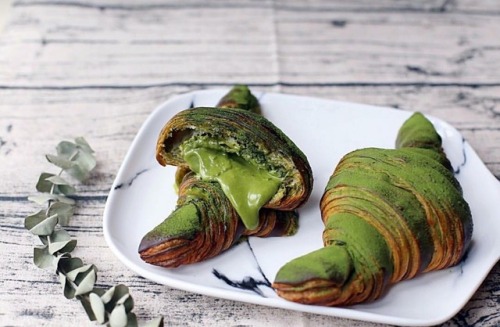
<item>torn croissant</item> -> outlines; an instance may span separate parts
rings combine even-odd
[[[173,267],[202,261],[215,256],[232,246],[244,235],[262,237],[291,235],[295,233],[298,225],[298,217],[295,211],[278,211],[270,209],[262,209],[260,213],[259,226],[255,229],[250,231],[243,226],[238,215],[218,184],[201,180],[192,173],[188,173],[180,184],[177,207],[172,214],[143,238],[139,248],[139,252],[142,259],[151,264],[167,267]]]
[[[175,267],[208,259],[227,249],[243,236],[281,236],[294,234],[298,224],[298,215],[294,210],[306,201],[312,190],[312,172],[305,156],[279,129],[258,114],[260,108],[257,100],[245,86],[236,86],[218,103],[217,108],[193,108],[178,113],[167,123],[160,134],[157,145],[157,160],[161,165],[177,165],[176,180],[180,196],[175,210],[169,217],[144,237],[139,247],[140,258],[149,263],[167,267]]]
[[[279,295],[288,300],[306,304],[333,306],[349,305],[378,299],[391,284],[414,277],[418,274],[455,265],[463,258],[471,239],[473,226],[470,209],[462,194],[462,190],[441,147],[441,139],[430,122],[421,113],[415,113],[400,129],[396,143],[396,149],[367,148],[353,151],[342,158],[330,179],[320,203],[320,207],[325,229],[323,235],[324,247],[288,262],[278,271],[273,286]]]
[[[187,166],[205,180],[217,181],[222,186],[224,191],[241,217],[247,229],[254,229],[258,222],[258,209],[262,207],[283,210],[294,210],[303,204],[308,198],[312,189],[312,172],[306,157],[289,138],[270,122],[263,117],[250,111],[238,109],[214,110],[214,108],[201,107],[182,111],[175,115],[165,126],[161,132],[157,145],[157,160],[161,165]]]

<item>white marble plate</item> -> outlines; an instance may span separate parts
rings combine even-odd
[[[294,237],[261,239],[253,238],[236,246],[217,257],[201,263],[170,270],[149,265],[140,260],[137,249],[143,235],[163,220],[173,210],[177,197],[173,188],[175,167],[161,167],[155,160],[155,145],[160,129],[175,113],[191,106],[214,106],[226,90],[192,92],[172,98],[157,108],[144,123],[132,144],[118,173],[109,195],[104,214],[104,235],[111,249],[129,268],[148,279],[176,288],[222,298],[305,312],[400,325],[432,325],[448,320],[462,308],[480,285],[500,256],[500,240],[497,236],[500,231],[500,185],[487,169],[470,146],[455,129],[443,121],[431,118],[444,141],[445,150],[455,169],[457,177],[464,189],[464,195],[471,207],[475,224],[472,245],[467,257],[460,265],[444,270],[425,274],[412,280],[401,282],[394,286],[379,301],[345,308],[334,308],[296,304],[280,299],[269,286],[278,270],[285,262],[322,246],[321,235],[323,228],[320,218],[318,203],[327,181],[338,161],[344,154],[356,148],[369,147],[392,148],[400,125],[411,113],[406,111],[312,98],[270,93],[258,94],[264,115],[287,134],[306,154],[314,171],[315,183],[311,199],[300,211],[300,230]]]

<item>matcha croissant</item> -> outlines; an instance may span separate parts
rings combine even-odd
[[[201,261],[214,256],[225,250],[235,243],[243,236],[255,236],[262,237],[291,235],[295,233],[298,223],[298,214],[292,210],[303,203],[305,199],[282,207],[285,211],[261,208],[274,194],[281,184],[291,177],[285,173],[281,175],[273,171],[266,171],[266,166],[248,162],[235,151],[228,151],[223,147],[216,147],[226,129],[215,120],[214,125],[203,126],[209,133],[202,129],[201,136],[195,131],[186,131],[190,134],[187,138],[184,131],[177,131],[177,126],[170,127],[168,122],[159,137],[157,150],[158,160],[163,165],[168,163],[162,159],[166,153],[165,146],[173,142],[176,151],[184,152],[181,156],[182,163],[177,163],[176,183],[179,188],[179,198],[176,209],[169,217],[144,237],[138,249],[142,259],[149,263],[167,267],[172,267]],[[218,102],[217,108],[195,108],[190,110],[196,113],[204,111],[200,118],[203,122],[203,115],[210,117],[212,112],[238,111],[251,113],[251,117],[257,117],[260,110],[258,101],[245,86],[236,86]],[[297,160],[305,163],[306,193],[306,199],[312,190],[312,177],[307,159],[274,125],[273,131],[281,136],[282,143],[276,146],[291,146],[296,155],[301,156]],[[225,142],[236,143],[242,140],[227,133]],[[183,135],[181,142],[175,141],[175,135]],[[243,132],[245,143],[252,137]],[[235,121],[232,131],[237,131],[239,122]],[[253,129],[259,130],[260,124],[254,124]],[[242,212],[246,220],[239,219]],[[294,189],[282,188],[288,192]],[[240,147],[247,146],[243,142]],[[196,130],[197,126],[191,127]]]
[[[390,285],[402,280],[413,278],[418,274],[453,266],[459,262],[468,248],[471,239],[473,226],[470,209],[462,194],[462,190],[441,147],[441,139],[430,122],[421,113],[416,113],[401,126],[396,142],[396,149],[367,148],[354,151],[344,156],[340,161],[329,181],[320,203],[320,209],[325,228],[323,234],[324,247],[288,262],[277,273],[273,286],[278,295],[288,300],[306,304],[333,306],[351,305],[379,298]]]
[[[298,217],[295,211],[286,212],[269,209],[261,209],[259,224],[254,230],[247,230],[241,222],[237,213],[217,182],[202,181],[191,172],[184,176],[179,188],[179,196],[177,207],[171,215],[146,235],[140,244],[139,251],[141,258],[148,263],[160,266],[171,267],[193,263],[208,259],[219,254],[233,245],[243,236],[257,236],[261,237],[290,235],[295,233],[298,223]]]
[[[218,181],[248,229],[254,229],[258,223],[258,210],[262,207],[287,211],[299,208],[308,198],[312,189],[312,172],[306,157],[287,136],[265,118],[252,112],[240,109],[216,110],[206,107],[183,110],[175,115],[165,126],[161,132],[157,145],[157,160],[161,165],[187,166],[205,180]]]

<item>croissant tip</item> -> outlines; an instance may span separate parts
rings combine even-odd
[[[139,253],[143,253],[149,249],[157,243],[159,242],[154,242],[153,240],[147,239],[145,236],[141,241],[139,245],[138,250]]]

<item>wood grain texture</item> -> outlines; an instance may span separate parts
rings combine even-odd
[[[375,324],[269,308],[197,295],[155,284],[138,276],[126,268],[109,250],[102,235],[102,215],[107,195],[123,158],[141,124],[156,106],[173,95],[197,89],[226,87],[234,83],[247,83],[257,90],[306,95],[420,111],[444,119],[461,131],[496,177],[500,179],[500,44],[497,34],[500,28],[500,1],[433,1],[360,0],[270,1],[205,1],[151,0],[140,2],[130,0],[54,1],[14,1],[9,22],[0,36],[0,227],[2,238],[0,245],[0,326],[65,326],[69,320],[76,326],[91,325],[78,302],[65,300],[58,281],[50,272],[37,269],[32,263],[32,248],[38,241],[22,228],[25,216],[38,209],[27,200],[41,171],[54,169],[44,161],[44,154],[54,152],[54,146],[61,140],[83,135],[97,151],[98,167],[87,184],[78,186],[78,208],[68,230],[79,242],[75,255],[98,265],[98,284],[104,286],[123,283],[129,286],[136,303],[135,311],[142,321],[164,314],[168,326],[222,325],[227,326],[377,326]],[[444,326],[500,326],[500,267],[497,263],[469,304]]]

